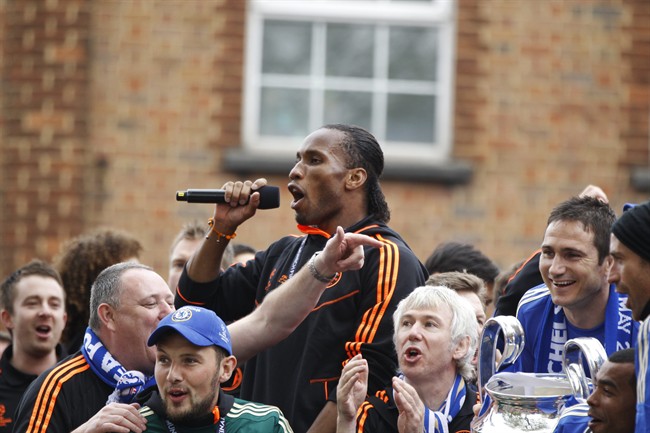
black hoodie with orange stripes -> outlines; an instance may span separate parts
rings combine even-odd
[[[364,268],[339,274],[322,295],[317,306],[288,338],[247,362],[241,390],[241,398],[277,406],[281,409],[297,433],[306,432],[328,400],[334,400],[336,387],[344,361],[361,352],[370,368],[369,393],[381,389],[389,383],[397,368],[393,342],[392,315],[399,301],[405,297],[416,287],[424,285],[427,275],[426,269],[401,237],[386,225],[367,217],[345,231],[373,236],[384,243],[383,249],[366,248]],[[302,268],[314,253],[323,249],[330,235],[315,228],[300,226],[303,236],[287,236],[277,241],[246,264],[231,266],[215,280],[208,283],[198,283],[191,281],[184,270],[180,280],[176,301],[176,308],[189,303],[202,305],[213,310],[225,321],[236,320],[251,312],[269,291],[276,288],[290,277],[291,271]]]
[[[32,383],[23,396],[15,415],[14,432],[34,433],[71,432],[92,417],[105,405],[109,395],[113,392],[113,388],[101,380],[91,369],[80,350],[79,351],[61,361],[52,368],[43,373]]]

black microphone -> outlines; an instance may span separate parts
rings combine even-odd
[[[177,191],[176,196],[176,201],[184,201],[190,203],[225,203],[225,191],[217,189],[189,189],[185,191]],[[280,205],[280,197],[279,188],[275,186],[270,186],[266,185],[257,190],[260,194],[260,203],[258,209],[269,209],[278,208]]]

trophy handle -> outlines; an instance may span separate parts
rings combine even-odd
[[[496,316],[487,320],[484,326],[481,336],[478,358],[478,375],[479,395],[483,398],[484,387],[497,370],[514,363],[523,350],[525,342],[524,333],[523,329],[518,319],[513,316]],[[497,364],[496,359],[498,338],[500,333],[503,337],[503,347],[501,358]]]
[[[564,346],[563,361],[563,367],[576,399],[584,402],[589,396],[591,391],[589,386],[590,382],[584,368],[584,364],[586,363],[592,381],[595,381],[597,372],[608,356],[599,340],[591,337],[578,337],[567,341]]]

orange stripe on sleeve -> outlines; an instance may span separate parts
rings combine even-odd
[[[91,367],[87,364],[85,364],[76,369],[69,372],[66,376],[62,377],[60,381],[57,382],[57,385],[52,396],[53,402],[55,401],[64,383],[72,377],[80,373],[89,369]],[[46,415],[45,422],[42,424],[45,429],[49,424],[52,414],[54,410],[54,403],[51,403],[48,408]]]
[[[368,416],[368,411],[374,407],[368,402],[364,401],[357,411],[357,433],[364,433],[364,426]]]
[[[206,304],[203,302],[194,302],[190,301],[184,297],[181,293],[179,288],[177,286],[176,292],[177,296],[179,296],[184,301],[189,304],[193,305],[202,306]]]
[[[378,235],[378,239],[385,244],[384,248],[380,249],[380,263],[376,289],[377,303],[373,308],[364,314],[362,323],[358,329],[355,337],[357,341],[368,342],[373,341],[382,319],[393,295],[396,285],[399,266],[399,250],[396,244]]]
[[[50,372],[41,386],[38,393],[26,433],[45,431],[48,425],[43,422],[45,416],[49,419],[48,413],[51,414],[56,402],[56,395],[52,395],[52,392],[63,375],[67,380],[71,371],[75,374],[90,368],[82,354],[62,364]]]
[[[356,295],[361,291],[359,290],[355,290],[345,295],[335,299],[325,302],[324,302],[313,309],[312,311],[316,311],[324,307],[344,300],[350,297],[352,297]]]
[[[375,314],[375,310],[382,300],[383,293],[382,282],[385,278],[383,276],[386,270],[386,254],[390,248],[387,244],[379,250],[379,262],[377,282],[377,286],[375,290],[376,296],[376,303],[374,307],[366,311],[362,317],[362,321],[356,332],[355,337],[355,341],[365,341],[367,334],[367,325],[372,322],[372,318]]]
[[[532,260],[537,254],[541,252],[541,249],[538,249],[526,259],[512,275],[508,278],[507,283],[509,283],[519,274],[526,264]]]

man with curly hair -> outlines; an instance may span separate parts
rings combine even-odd
[[[66,306],[69,319],[62,338],[62,342],[68,353],[73,353],[81,347],[89,318],[90,288],[101,271],[114,264],[126,261],[137,261],[143,248],[140,242],[132,235],[124,231],[110,228],[105,228],[81,235],[71,239],[63,244],[59,253],[54,260],[54,266],[61,276],[62,282],[67,295]]]

